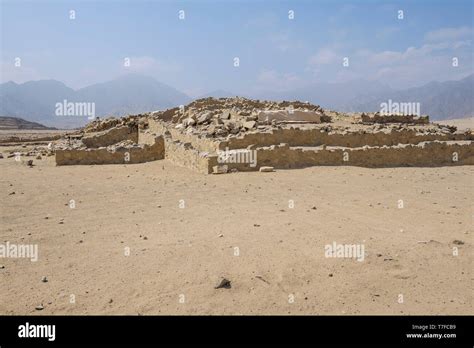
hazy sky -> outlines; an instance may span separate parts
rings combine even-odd
[[[228,90],[232,92],[270,90],[279,91],[318,82],[335,82],[361,78],[384,82],[396,88],[416,86],[435,80],[443,81],[461,78],[473,72],[472,29],[473,8],[471,0],[417,1],[303,1],[299,0],[283,1],[131,1],[10,1],[0,0],[1,18],[1,83],[11,80],[18,82],[41,79],[57,79],[74,88],[108,80],[128,72],[141,72],[194,96],[218,89]],[[458,58],[459,66],[453,68],[453,56]],[[130,67],[124,67],[124,59],[130,57]],[[343,67],[343,57],[349,58],[349,66]],[[16,57],[21,58],[21,67],[15,67]],[[240,66],[234,67],[234,57],[239,57]],[[70,19],[70,10],[75,10],[75,19]],[[179,18],[180,10],[184,10],[185,20]],[[294,19],[289,19],[289,11],[294,11]],[[399,19],[399,10],[403,11],[403,19]]]

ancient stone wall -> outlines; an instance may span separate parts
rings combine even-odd
[[[104,147],[115,144],[121,141],[125,140],[129,140],[135,143],[139,142],[138,141],[138,128],[134,128],[127,126],[117,126],[104,131],[94,133],[85,135],[82,139],[82,141],[86,147],[91,148],[95,148]]]
[[[429,124],[429,116],[404,115],[384,115],[376,114],[372,115],[362,114],[361,117],[362,122],[368,124],[378,123],[382,124],[391,123],[417,124]]]
[[[360,131],[347,131],[341,132],[327,131],[320,129],[307,129],[292,128],[288,129],[280,129],[263,133],[259,132],[247,133],[240,137],[232,138],[219,144],[219,149],[223,150],[227,148],[232,149],[245,148],[250,145],[263,146],[268,146],[281,143],[287,143],[291,146],[317,146],[321,145],[353,147],[360,147],[365,145],[372,146],[390,146],[400,144],[417,144],[424,141],[443,140],[474,140],[472,134],[464,134],[460,133],[456,134],[449,133],[445,134],[421,133],[414,129],[405,129],[397,130],[372,132]]]
[[[218,156],[210,156],[209,168],[221,164],[227,165],[229,169],[235,168],[239,171],[254,171],[263,166],[271,166],[275,168],[284,169],[300,168],[312,166],[336,166],[341,165],[371,167],[402,167],[411,166],[428,167],[458,165],[474,165],[474,144],[469,141],[450,141],[446,142],[434,141],[421,143],[416,145],[408,144],[393,146],[371,147],[367,146],[355,148],[335,147],[291,147],[287,144],[274,145],[256,149],[257,167],[251,167],[249,163],[218,163]]]
[[[162,136],[156,136],[154,144],[150,145],[146,144],[138,144],[130,146],[109,147],[107,148],[103,147],[95,149],[94,148],[80,149],[70,149],[56,150],[56,165],[81,165],[104,164],[127,164],[140,163],[162,159],[164,158],[164,141]]]
[[[197,171],[201,173],[207,174],[211,172],[210,164],[207,152],[201,152],[195,149],[188,143],[183,143],[178,140],[174,140],[169,136],[165,136],[165,158],[178,165],[186,167]]]
[[[203,137],[199,137],[193,134],[184,134],[180,132],[176,129],[169,125],[165,125],[161,121],[150,118],[148,122],[149,126],[149,130],[157,134],[164,134],[168,132],[174,140],[178,140],[183,143],[191,143],[195,149],[201,151],[210,152],[214,152],[218,149],[219,145],[219,141],[214,140]]]
[[[301,121],[306,122],[321,123],[321,113],[316,111],[296,110],[266,110],[258,112],[258,121],[262,123],[272,123],[272,121]]]

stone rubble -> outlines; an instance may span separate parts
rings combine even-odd
[[[53,148],[21,155],[45,156],[55,152],[57,165],[67,164],[138,163],[164,158],[176,163],[201,172],[219,174],[253,170],[267,171],[266,167],[281,169],[317,165],[360,165],[364,166],[435,165],[451,165],[474,164],[472,131],[460,132],[454,127],[430,123],[428,116],[402,115],[382,115],[378,113],[343,113],[323,109],[318,105],[297,101],[264,101],[236,97],[232,98],[205,98],[196,100],[184,106],[119,118],[96,119],[82,129],[55,141]],[[218,163],[218,152],[227,150],[238,150],[237,163]],[[135,161],[127,162],[120,157],[127,153],[132,153]],[[351,152],[351,161],[343,162],[342,155]],[[459,152],[460,161],[450,159],[453,152]],[[255,163],[247,155],[256,154]],[[422,153],[431,154],[428,159]]]

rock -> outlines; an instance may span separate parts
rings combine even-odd
[[[211,120],[212,116],[213,115],[209,112],[205,112],[207,113],[204,113],[198,117],[197,122],[198,124],[202,124]]]
[[[192,118],[188,118],[184,120],[183,121],[184,126],[192,126],[196,124],[196,121]]]
[[[226,121],[224,125],[227,130],[230,131],[231,131],[236,128],[236,123],[232,121]]]
[[[464,245],[465,244],[464,241],[458,240],[454,240],[452,243],[456,245]]]
[[[262,172],[272,172],[274,171],[274,167],[268,166],[264,166],[260,167],[259,171]]]
[[[224,137],[228,135],[228,132],[226,130],[222,129],[217,129],[215,133],[216,135],[217,136]]]
[[[207,130],[207,133],[210,134],[215,134],[216,130],[216,127],[214,125],[210,125]]]
[[[252,115],[247,117],[247,121],[257,121],[258,117],[257,115]]]
[[[228,172],[228,166],[226,165],[216,165],[218,166],[213,166],[213,174],[223,174]]]
[[[33,160],[28,160],[27,163],[28,166],[31,167],[33,166]]]
[[[35,309],[39,311],[43,310],[44,308],[44,307],[42,304],[35,307]]]
[[[229,111],[225,111],[218,117],[222,120],[226,120],[230,119],[230,113]]]
[[[41,281],[45,283],[49,281],[48,280],[46,276],[43,276],[41,280]]]
[[[4,269],[6,267],[4,265],[0,265],[0,269]]]
[[[36,157],[37,160],[41,160],[42,159],[41,155],[38,154]]]
[[[231,281],[223,277],[216,287],[213,288],[218,289],[223,288],[226,289],[230,289],[231,287]]]
[[[243,127],[246,129],[251,129],[255,127],[256,126],[256,122],[254,121],[248,121],[243,123]]]
[[[3,159],[4,157],[2,153],[0,153],[0,159]]]

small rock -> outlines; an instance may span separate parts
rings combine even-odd
[[[41,280],[41,281],[45,283],[49,281],[48,280],[46,276],[43,276]]]
[[[219,283],[215,288],[216,289],[224,288],[226,289],[230,289],[231,287],[231,281],[225,278],[222,278],[222,279]]]
[[[274,167],[268,166],[264,166],[260,167],[259,171],[262,172],[272,172],[274,171]]]
[[[41,155],[37,155],[36,158],[37,160],[41,160],[42,158],[42,156]]]
[[[331,273],[327,275],[330,277],[333,277],[333,274]]]
[[[228,166],[226,165],[216,165],[218,166],[213,166],[213,174],[223,174],[228,172]]]
[[[458,240],[454,240],[452,243],[456,245],[461,245],[465,244],[464,241]]]
[[[222,120],[228,120],[230,117],[231,116],[229,111],[226,111],[224,112],[218,117]]]
[[[0,265],[0,269],[4,269],[6,267],[4,265]]]
[[[222,234],[219,234],[218,237],[221,238],[225,235]]]
[[[44,306],[43,305],[39,305],[34,308],[39,311],[44,309]]]
[[[197,122],[199,124],[205,123],[205,122],[209,121],[212,117],[211,113],[209,112],[207,112],[203,114],[198,117]]]
[[[31,167],[33,166],[33,160],[28,160],[27,163],[28,166]]]
[[[183,124],[186,126],[192,126],[196,124],[196,121],[195,120],[191,118],[186,118],[188,119],[183,120]]]
[[[248,121],[243,123],[243,127],[246,129],[251,129],[255,127],[256,123],[255,121]]]

